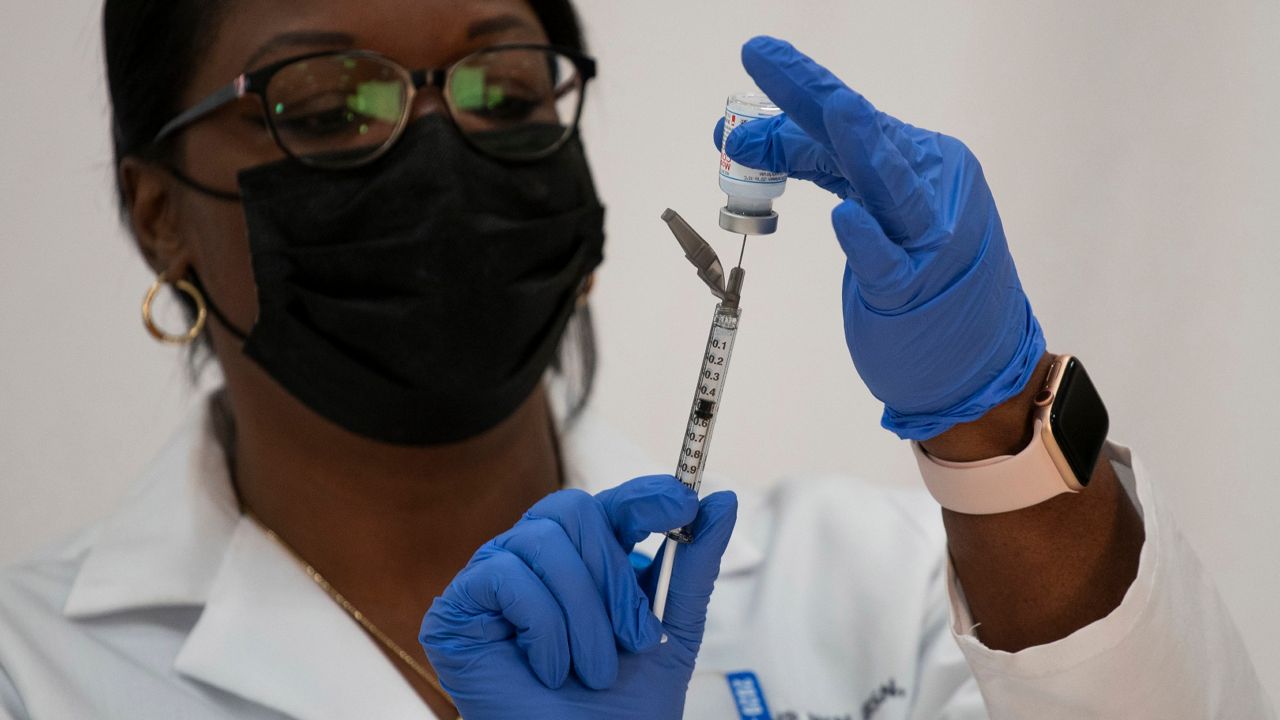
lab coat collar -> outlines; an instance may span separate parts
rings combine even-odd
[[[184,675],[301,719],[429,716],[428,710],[378,647],[259,526],[239,513],[221,445],[214,434],[210,397],[206,396],[144,475],[143,481],[104,525],[90,545],[63,609],[68,618],[81,619],[129,610],[168,606],[204,606],[200,616],[179,652],[174,667]],[[669,472],[587,412],[561,434],[568,484],[594,493],[640,474]],[[742,532],[735,533],[722,561],[721,574],[743,572],[757,566],[764,556]],[[297,678],[317,678],[317,682],[278,683],[279,668],[290,668]],[[662,538],[657,535],[641,548],[653,554]],[[757,502],[740,503],[740,516]],[[707,480],[708,490],[716,488],[716,480]]]
[[[206,395],[145,472],[141,481],[99,530],[76,577],[63,610],[68,617],[80,618],[145,607],[200,605],[206,600],[240,515],[225,462],[225,456],[214,435],[208,397]]]
[[[175,660],[175,668],[183,675],[227,691],[300,720],[334,720],[359,717],[380,718],[433,717],[432,713],[373,641],[348,614],[312,581],[292,558],[253,521],[245,517],[236,525],[200,616]]]
[[[206,397],[149,469],[138,489],[113,516],[91,545],[63,609],[66,616],[82,618],[150,607],[185,605],[204,606],[175,659],[175,669],[183,675],[302,720],[361,717],[432,717],[429,711],[374,642],[257,524],[240,514],[222,449],[214,434],[210,397]],[[280,683],[282,667],[298,681]]]

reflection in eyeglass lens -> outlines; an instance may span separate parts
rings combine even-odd
[[[403,114],[407,91],[406,84],[394,67],[377,59],[335,56],[300,62],[284,68],[274,76],[266,92],[274,125],[281,140],[295,155],[310,157],[361,148],[375,150],[389,140]]]
[[[452,70],[447,90],[461,129],[466,133],[481,132],[530,123],[553,123],[562,120],[556,108],[557,91],[556,82],[558,77],[573,77],[572,65],[568,73],[563,73],[560,65],[567,62],[554,53],[541,50],[510,49],[478,54]]]

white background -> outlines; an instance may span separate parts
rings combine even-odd
[[[1112,413],[1114,438],[1137,449],[1217,581],[1273,694],[1280,688],[1280,620],[1273,608],[1280,591],[1280,473],[1276,462],[1280,281],[1280,5],[1273,0],[1008,2],[588,2],[581,8],[602,75],[591,89],[585,132],[599,187],[609,209],[607,257],[594,293],[603,358],[595,407],[658,456],[675,456],[713,303],[658,219],[664,207],[675,207],[729,255],[738,245],[715,227],[720,203],[710,131],[728,92],[749,87],[738,61],[739,43],[757,32],[786,37],[832,68],[881,108],[916,125],[943,130],[966,141],[984,163],[1022,278],[1053,349],[1083,356]],[[0,9],[0,308],[0,563],[107,513],[172,429],[193,397],[178,351],[152,344],[138,322],[138,303],[150,278],[116,221],[96,2],[49,0]],[[781,231],[748,246],[744,319],[713,457],[713,469],[755,484],[795,470],[843,470],[885,482],[918,483],[908,448],[878,426],[880,408],[861,385],[846,354],[838,308],[842,257],[829,229],[830,196],[795,182],[780,201]]]

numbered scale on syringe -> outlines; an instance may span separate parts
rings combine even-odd
[[[702,367],[675,475],[683,483],[698,492],[719,404],[722,395],[741,310],[717,305],[703,359]],[[691,540],[687,527],[677,531],[672,531],[667,535],[683,542]]]

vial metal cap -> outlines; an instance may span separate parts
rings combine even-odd
[[[732,233],[743,235],[766,235],[776,232],[778,221],[778,215],[776,211],[771,211],[766,215],[744,215],[732,211],[727,207],[720,209],[719,222],[720,227]]]

